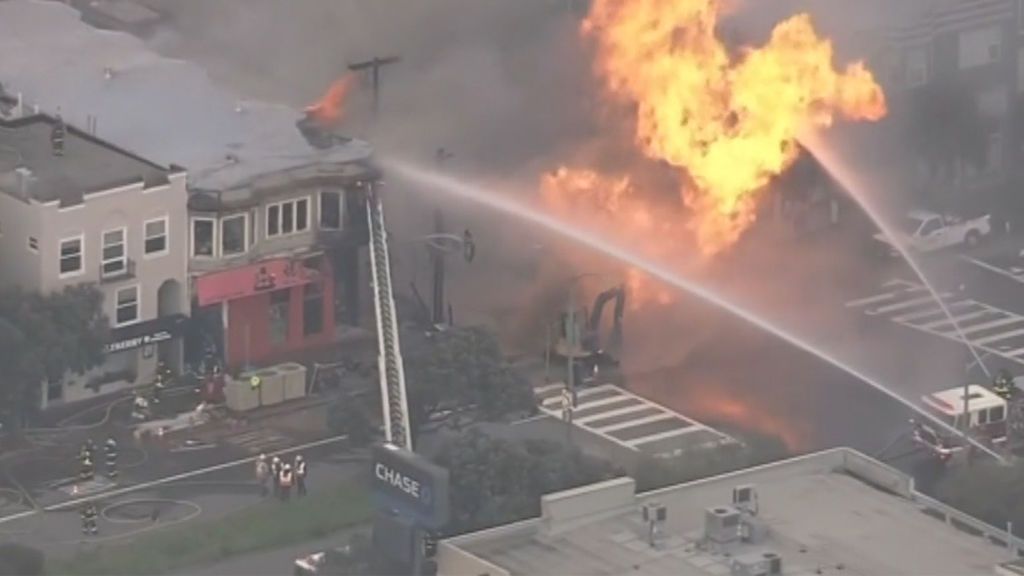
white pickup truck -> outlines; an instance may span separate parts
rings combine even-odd
[[[967,219],[923,211],[910,211],[904,220],[902,231],[896,233],[901,236],[896,240],[904,246],[917,252],[930,252],[961,245],[972,247],[976,246],[991,232],[990,215]],[[889,238],[880,232],[873,237],[888,246],[891,253],[897,253]]]

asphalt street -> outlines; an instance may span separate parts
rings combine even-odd
[[[264,500],[255,481],[253,461],[247,459],[234,464],[207,471],[200,469],[163,480],[119,487],[91,498],[69,499],[41,511],[31,511],[26,514],[0,517],[0,535],[5,539],[43,549],[48,555],[63,556],[91,546],[130,541],[136,535],[190,522],[206,522],[256,504]],[[366,464],[334,443],[302,450],[310,466],[309,487],[311,493],[334,487],[340,482],[363,472]],[[82,500],[95,502],[100,512],[100,535],[95,538],[83,538],[80,531],[79,507]]]

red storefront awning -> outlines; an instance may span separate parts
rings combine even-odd
[[[264,261],[260,263],[205,275],[196,278],[196,291],[199,305],[204,306],[241,298],[265,292],[295,287],[313,282],[318,278],[318,272],[304,266],[301,261],[282,258]]]

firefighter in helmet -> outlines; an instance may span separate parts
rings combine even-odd
[[[1008,370],[1006,368],[999,370],[993,381],[993,392],[1004,399],[1009,400],[1013,393],[1014,384],[1013,379]]]

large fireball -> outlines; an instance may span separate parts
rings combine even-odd
[[[786,169],[798,156],[797,137],[806,129],[829,126],[837,114],[856,120],[876,120],[886,113],[883,91],[861,62],[853,63],[840,72],[833,67],[832,43],[817,36],[808,15],[797,15],[777,25],[765,46],[732,52],[716,37],[716,27],[725,7],[722,0],[594,0],[581,32],[593,43],[595,54],[594,69],[612,102],[626,106],[635,113],[635,145],[647,158],[668,164],[680,173],[681,196],[689,214],[686,225],[704,256],[711,256],[732,245],[755,219],[758,198],[774,176]],[[615,177],[616,189],[605,193],[621,205],[630,191],[629,180]],[[562,182],[574,181],[563,173]]]

